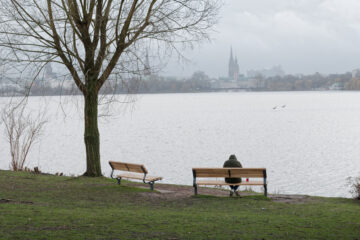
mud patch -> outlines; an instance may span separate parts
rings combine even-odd
[[[270,195],[269,197],[272,201],[277,202],[287,203],[292,204],[302,204],[311,202],[315,202],[318,200],[316,200],[310,196],[302,195]]]
[[[0,199],[0,204],[30,204],[30,205],[34,204],[33,202],[29,201],[17,201],[9,199]]]
[[[143,199],[151,202],[155,202],[159,200],[171,201],[176,200],[182,200],[189,199],[194,196],[194,190],[192,186],[171,185],[167,184],[155,184],[155,192],[144,192],[139,194]],[[318,201],[310,196],[302,195],[287,195],[269,194],[268,197],[274,202],[279,202],[293,204],[300,204]],[[204,188],[200,187],[202,188],[198,188],[198,194],[203,195],[207,195],[219,197],[229,197],[229,189],[223,188]],[[240,196],[261,195],[261,193],[249,192],[239,192]],[[148,189],[148,187],[139,185],[138,183],[127,183],[126,185]]]
[[[47,231],[51,231],[66,230],[70,230],[75,229],[71,226],[68,226],[64,225],[62,226],[47,227],[43,227],[41,230]]]

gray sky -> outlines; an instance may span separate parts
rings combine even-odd
[[[189,64],[180,65],[174,61],[170,62],[163,72],[164,75],[189,76],[195,71],[200,70],[205,71],[210,77],[227,76],[227,66],[229,58],[230,46],[233,46],[234,52],[238,57],[240,68],[240,72],[244,73],[248,70],[270,67],[274,65],[281,64],[286,73],[302,73],[307,74],[316,72],[325,73],[342,73],[360,67],[360,0],[224,0],[225,4],[220,15],[221,19],[216,28],[216,32],[211,35],[213,41],[209,43],[203,43],[191,51],[187,51],[185,55],[193,61]]]

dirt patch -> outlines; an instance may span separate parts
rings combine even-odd
[[[12,200],[6,199],[0,199],[0,203],[10,203],[11,201]]]
[[[293,204],[301,204],[318,201],[310,196],[302,195],[269,195],[270,199],[275,202],[279,202]]]
[[[33,202],[29,201],[17,201],[9,199],[0,199],[0,204],[34,204]]]
[[[167,184],[155,184],[155,192],[147,192],[139,193],[142,197],[150,201],[155,200],[155,201],[162,200],[182,200],[190,198],[194,195],[194,190],[192,186],[171,185]],[[300,195],[287,195],[269,194],[268,196],[272,201],[293,204],[300,204],[317,201],[310,196]],[[198,188],[198,194],[204,195],[208,195],[220,197],[229,197],[229,189],[223,188]],[[127,183],[126,185],[149,189],[146,185],[140,185],[136,183]],[[240,196],[258,195],[260,193],[246,192],[240,192]]]
[[[43,227],[41,230],[47,231],[51,231],[66,230],[70,230],[75,229],[71,226],[68,226],[64,225],[62,226],[47,227]]]

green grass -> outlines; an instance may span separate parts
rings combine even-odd
[[[0,202],[0,239],[360,239],[360,202],[355,200],[338,198],[316,198],[312,201],[300,204],[293,204],[274,202],[262,196],[247,196],[240,198],[218,197],[201,195],[182,199],[169,200],[163,199],[152,199],[149,195],[151,191],[141,188],[118,186],[114,180],[103,178],[88,178],[82,177],[76,178],[41,175],[35,175],[28,173],[0,171],[0,199],[11,199],[8,203]]]

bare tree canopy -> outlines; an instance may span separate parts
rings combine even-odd
[[[175,49],[180,44],[188,44],[208,38],[208,30],[215,24],[220,4],[219,0],[72,0],[0,0],[1,5],[0,40],[0,47],[6,50],[1,55],[2,62],[14,66],[21,65],[26,68],[36,66],[40,68],[49,62],[54,62],[64,65],[72,77],[76,85],[83,94],[85,99],[85,141],[87,157],[87,170],[85,175],[92,176],[101,176],[98,125],[97,121],[98,113],[98,95],[99,91],[108,79],[124,72],[137,71],[136,65],[142,60],[137,57],[137,51],[153,44],[163,44],[167,47]]]

